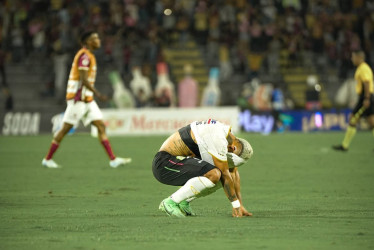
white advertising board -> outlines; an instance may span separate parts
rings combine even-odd
[[[180,128],[194,121],[200,121],[210,119],[217,120],[232,126],[232,132],[239,132],[239,108],[235,106],[234,107],[190,108],[157,108],[135,109],[102,109],[104,123],[106,124],[106,131],[109,136],[114,135],[167,135],[176,131]],[[98,135],[95,127],[91,125],[91,134],[94,136]]]

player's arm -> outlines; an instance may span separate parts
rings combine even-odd
[[[223,161],[219,159],[212,155],[213,161],[215,166],[221,170],[222,176],[221,174],[221,179],[222,185],[226,195],[232,204],[233,208],[233,216],[236,217],[241,217],[242,215],[240,208],[240,202],[236,194],[234,182],[231,175],[229,171],[228,163],[227,161]]]
[[[93,92],[95,96],[96,96],[102,101],[106,101],[108,99],[105,95],[101,94],[93,85],[92,86],[88,80],[88,72],[89,71],[80,69],[79,71],[80,77],[80,79],[84,87],[85,87],[89,90]]]
[[[237,167],[233,168],[230,168],[229,170],[232,178],[234,182],[234,186],[236,194],[239,200],[241,205],[240,208],[241,211],[243,216],[252,216],[252,213],[248,212],[243,205],[241,193],[240,188],[240,177],[239,172]],[[233,209],[233,217],[235,211]]]

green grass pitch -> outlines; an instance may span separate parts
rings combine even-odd
[[[138,137],[111,137],[111,142],[116,155],[133,157],[133,163],[118,169],[111,169],[108,165],[108,160],[101,145],[87,134],[78,134],[66,137],[54,159],[62,165],[62,169],[46,169],[41,166],[41,161],[50,143],[51,135],[23,137],[0,137],[0,249],[171,249],[374,249],[374,139],[370,132],[357,132],[349,153],[333,152],[329,146],[342,141],[343,132],[302,134],[298,133],[272,134],[267,136],[255,134],[240,134],[253,144],[254,155],[249,164],[240,168],[244,204],[255,216],[248,218],[232,218],[230,204],[221,189],[210,196],[194,201],[191,206],[199,216],[183,219],[171,218],[158,211],[159,202],[177,189],[158,183],[152,175],[151,164],[153,158],[166,136]]]

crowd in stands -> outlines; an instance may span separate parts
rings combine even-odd
[[[257,77],[261,69],[268,74],[279,74],[280,56],[283,52],[290,65],[316,66],[320,72],[328,68],[336,69],[340,79],[345,79],[352,68],[350,57],[351,51],[360,48],[365,51],[369,64],[374,65],[374,0],[368,0],[190,0],[36,0],[32,1],[20,0],[2,0],[0,10],[0,39],[2,48],[7,52],[11,61],[17,63],[27,58],[53,58],[57,67],[67,71],[72,56],[79,47],[79,35],[86,30],[97,30],[102,40],[102,48],[96,53],[99,64],[112,67],[118,70],[123,77],[129,75],[134,66],[141,66],[150,79],[154,88],[156,80],[154,74],[157,62],[164,61],[163,49],[174,44],[182,44],[193,38],[205,54],[207,67],[216,67],[218,62],[225,62],[231,69],[230,74],[237,73],[247,74],[249,78]],[[55,84],[63,92],[64,77],[60,77]]]

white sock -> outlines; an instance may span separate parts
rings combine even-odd
[[[203,176],[199,176],[201,177],[196,177],[192,178],[186,182],[184,186],[183,186],[170,196],[173,201],[177,203],[179,203],[184,200],[194,197],[200,193],[204,190],[208,188],[212,188],[216,185],[215,184],[207,178]]]
[[[190,203],[191,202],[197,198],[198,197],[194,196],[192,197],[191,197],[187,199],[185,200]]]
[[[196,199],[199,198],[204,197],[211,194],[215,192],[219,189],[222,188],[222,183],[220,182],[218,182],[214,187],[210,188],[208,188],[199,193],[199,194],[185,200],[188,202],[191,202]]]

